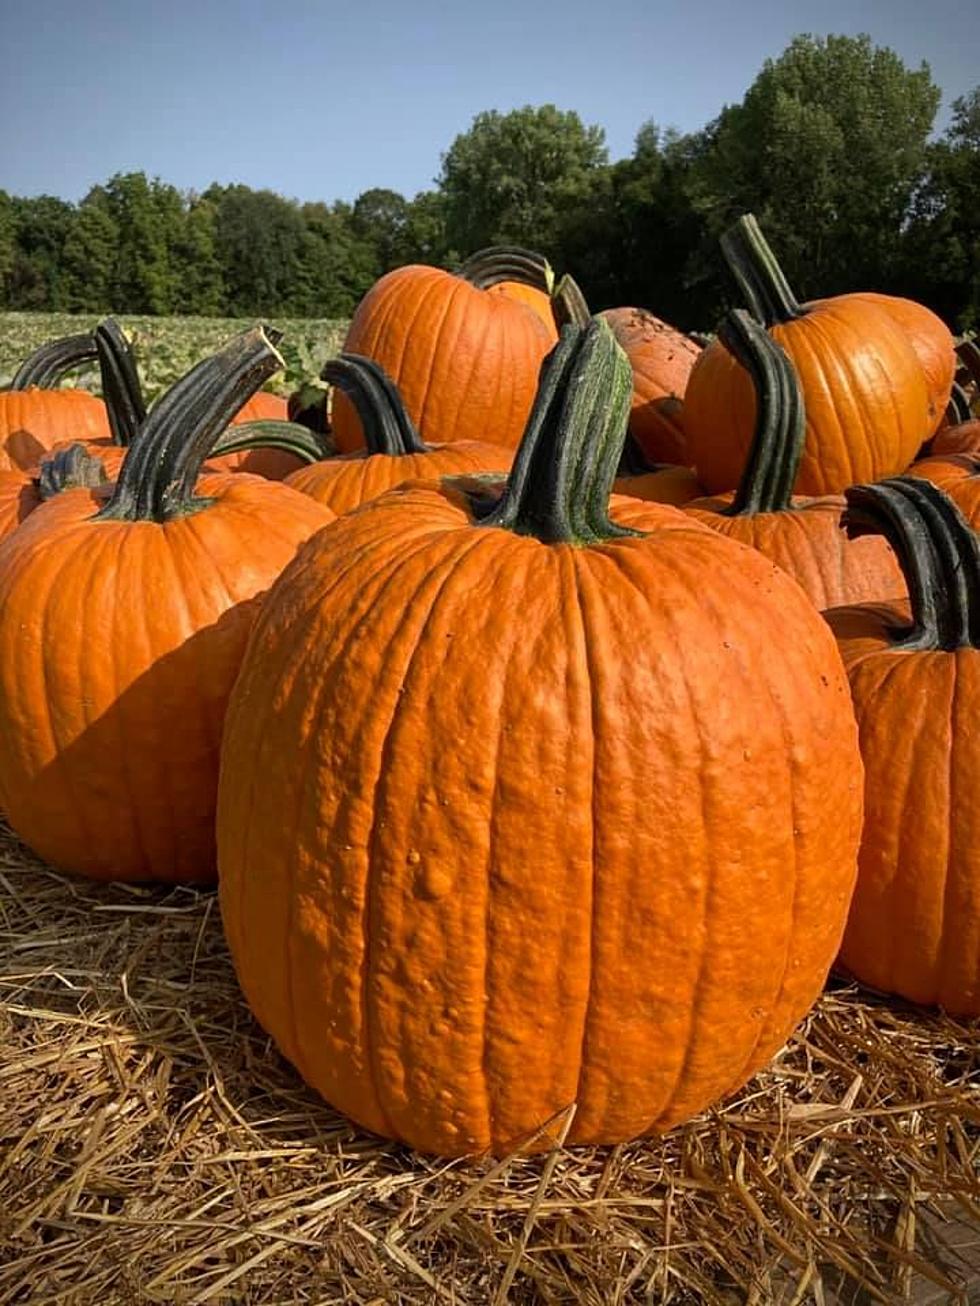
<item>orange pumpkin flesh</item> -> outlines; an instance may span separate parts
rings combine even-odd
[[[745,311],[735,310],[723,322],[718,339],[750,374],[755,391],[756,431],[737,493],[689,501],[684,510],[709,527],[756,549],[794,578],[818,609],[852,603],[905,597],[905,583],[900,567],[886,540],[878,535],[849,540],[839,526],[846,503],[841,495],[809,497],[790,495],[805,441],[805,406],[793,365],[778,344]]]
[[[321,376],[350,397],[358,412],[367,446],[365,451],[318,460],[287,476],[287,483],[341,515],[406,481],[488,471],[507,473],[512,462],[510,452],[494,444],[462,440],[450,444],[424,445],[403,406],[398,389],[377,362],[347,353],[327,362]]]
[[[31,470],[43,455],[60,441],[108,438],[109,428],[105,407],[101,400],[82,390],[56,390],[51,388],[63,373],[95,357],[94,339],[90,334],[66,337],[44,345],[21,366],[8,389],[0,392],[0,470]]]
[[[371,358],[381,365],[397,385],[411,419],[424,439],[445,443],[468,439],[478,430],[485,440],[513,450],[519,441],[535,392],[539,365],[554,342],[554,325],[549,330],[536,310],[506,293],[493,293],[493,285],[514,280],[518,269],[510,255],[498,260],[493,250],[467,261],[468,278],[418,264],[394,270],[378,280],[356,308],[343,350]],[[343,394],[336,396],[332,419],[337,450],[347,453],[363,448],[363,438],[355,412]]]
[[[628,364],[604,325],[566,329],[549,365],[503,500],[483,519],[461,487],[402,486],[317,534],[269,594],[229,707],[218,810],[221,910],[239,978],[255,1014],[310,1083],[364,1126],[432,1153],[503,1152],[574,1103],[570,1143],[614,1142],[671,1125],[740,1085],[780,1045],[817,994],[838,944],[852,884],[861,810],[861,772],[843,672],[828,631],[796,585],[763,558],[701,527],[673,508],[623,501],[617,529],[604,507],[625,434],[631,382]]]
[[[650,462],[685,465],[689,462],[681,414],[682,402],[690,373],[701,351],[694,341],[643,308],[619,307],[600,314],[607,321],[630,360],[633,369],[634,389],[630,422],[630,432]]]
[[[918,1003],[937,1004],[956,1015],[980,1016],[980,822],[974,797],[980,780],[980,739],[974,726],[980,689],[980,557],[977,537],[942,491],[925,481],[898,477],[874,486],[856,487],[847,493],[850,530],[887,532],[906,572],[912,603],[843,607],[827,614],[848,670],[866,772],[865,824],[859,859],[858,881],[841,950],[842,965],[861,982]]]
[[[158,401],[134,440],[113,490],[68,489],[40,507],[0,548],[0,801],[16,832],[48,862],[98,879],[207,881],[215,874],[213,823],[219,749],[225,706],[262,594],[303,541],[333,516],[304,496],[252,476],[216,475],[196,480],[206,450],[242,401],[282,361],[259,330],[247,333],[197,368]]]
[[[946,400],[937,410],[930,396],[922,366],[906,331],[888,311],[860,296],[844,296],[798,304],[753,219],[745,218],[722,240],[727,260],[755,315],[792,359],[805,399],[807,415],[806,440],[794,489],[800,495],[836,494],[858,481],[871,481],[905,470],[937,424]],[[754,395],[749,377],[724,346],[715,340],[702,351],[691,373],[684,404],[684,427],[690,459],[710,494],[733,490],[739,482],[754,430]]]

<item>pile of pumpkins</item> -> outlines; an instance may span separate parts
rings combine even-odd
[[[591,315],[576,285],[529,251],[500,246],[472,257],[457,274],[412,265],[383,276],[357,308],[343,354],[327,365],[332,425],[297,423],[261,386],[281,365],[274,332],[257,326],[235,338],[146,408],[133,355],[114,321],[39,351],[0,401],[0,806],[16,833],[55,867],[101,879],[219,884],[222,919],[241,985],[255,1015],[310,1084],[364,1127],[438,1155],[616,1141],[666,1129],[735,1090],[774,1054],[815,1000],[833,963],[870,987],[965,1016],[980,1016],[980,823],[972,802],[980,753],[970,722],[980,686],[980,424],[969,414],[980,351],[965,346],[959,376],[951,334],[924,306],[868,293],[799,304],[750,215],[725,235],[723,250],[743,299],[704,348],[638,308]],[[69,366],[97,356],[104,398],[50,387]]]

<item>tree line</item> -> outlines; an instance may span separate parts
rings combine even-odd
[[[742,211],[755,212],[801,299],[865,288],[908,295],[932,306],[956,330],[980,328],[980,87],[954,102],[949,127],[938,139],[932,133],[941,95],[926,64],[909,69],[895,53],[862,37],[802,35],[762,68],[746,95],[698,132],[683,134],[650,121],[640,127],[631,157],[610,163],[602,129],[552,105],[480,114],[446,151],[435,187],[410,199],[383,187],[366,190],[352,203],[296,202],[268,190],[214,184],[202,193],[186,193],[142,173],[117,174],[75,204],[54,197],[18,198],[0,191],[0,306],[13,310],[292,317],[347,317],[375,278],[393,267],[416,261],[451,267],[477,248],[504,241],[546,252],[557,270],[573,273],[594,309],[619,304],[643,304],[684,329],[710,328],[730,293],[717,256],[717,237]]]

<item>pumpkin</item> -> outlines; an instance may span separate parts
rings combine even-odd
[[[628,357],[633,370],[634,386],[629,431],[649,461],[686,466],[688,459],[682,419],[682,402],[690,373],[701,351],[693,340],[643,308],[618,307],[600,314],[609,324]]]
[[[859,292],[855,294],[839,296],[842,300],[854,299],[881,308],[902,328],[913,347],[924,373],[931,407],[936,419],[933,428],[937,430],[949,398],[957,363],[953,335],[939,316],[924,305],[907,298],[871,292]]]
[[[817,608],[905,596],[903,575],[886,540],[878,536],[849,541],[839,526],[846,503],[841,495],[795,496],[791,494],[805,440],[805,405],[796,372],[785,351],[744,310],[730,312],[720,327],[719,340],[749,373],[755,390],[755,433],[737,493],[689,501],[684,510],[711,528],[756,549],[795,578]]]
[[[105,408],[100,399],[80,389],[57,390],[52,388],[62,374],[95,358],[95,343],[90,333],[66,337],[46,344],[25,361],[6,390],[0,391],[0,470],[27,470],[33,468],[40,457],[60,441],[108,437],[109,432]]]
[[[838,945],[853,882],[861,812],[861,770],[845,678],[830,632],[795,583],[758,554],[702,527],[674,508],[620,499],[620,526],[609,521],[608,499],[625,435],[632,385],[629,363],[604,322],[566,328],[546,368],[504,496],[485,517],[462,480],[400,487],[317,533],[268,594],[228,709],[217,816],[222,916],[238,976],[255,1014],[309,1083],[362,1125],[424,1151],[449,1155],[553,1144],[546,1124],[563,1112],[569,1143],[606,1143],[669,1127],[740,1084],[779,1047],[818,993]]]
[[[753,313],[789,355],[798,374],[807,412],[806,438],[794,489],[800,495],[836,494],[858,481],[874,480],[907,469],[925,439],[934,431],[949,396],[931,397],[921,363],[906,329],[877,303],[857,295],[838,296],[801,305],[791,291],[754,218],[747,214],[723,237],[722,246],[728,264]],[[754,421],[754,397],[750,377],[721,342],[714,341],[703,350],[691,373],[684,401],[684,427],[689,456],[707,490],[714,495],[737,487],[751,443]]]
[[[470,258],[456,274],[423,265],[411,265],[389,272],[373,285],[356,309],[344,343],[344,352],[366,356],[381,364],[398,387],[409,416],[425,440],[434,430],[440,443],[471,439],[476,430],[484,440],[512,449],[518,444],[534,396],[540,364],[557,337],[554,321],[546,323],[536,307],[515,296],[515,285],[530,286],[539,297],[553,298],[554,275],[542,256],[507,247],[484,250]],[[337,450],[350,453],[364,446],[363,435],[354,409],[342,393],[334,398],[332,421]]]
[[[690,467],[664,464],[650,467],[646,471],[617,476],[613,489],[618,494],[650,502],[681,506],[704,496],[704,488],[698,480],[695,472]]]
[[[971,452],[936,454],[915,463],[909,471],[910,476],[926,480],[944,490],[954,502],[974,529],[980,529],[980,449]]]
[[[214,436],[282,360],[260,330],[255,328],[198,366],[156,402],[130,447],[114,487],[65,490],[37,509],[0,548],[0,804],[19,837],[55,866],[99,879],[205,881],[215,877],[214,815],[219,750],[225,706],[263,593],[306,538],[333,518],[331,513],[302,494],[251,475],[197,476]]]
[[[91,454],[83,444],[76,443],[63,449],[50,453],[32,473],[13,470],[0,471],[0,540],[6,538],[41,504],[67,488],[92,487],[104,484],[108,478],[102,461]]]
[[[286,483],[318,500],[339,516],[407,480],[437,478],[447,474],[492,471],[507,473],[512,460],[509,452],[498,445],[469,440],[431,446],[422,442],[404,407],[397,388],[378,363],[347,353],[326,363],[321,376],[347,395],[357,409],[366,441],[365,451],[319,460],[288,475]]]
[[[974,796],[980,779],[980,736],[976,733],[974,693],[980,694],[980,542],[949,497],[928,481],[905,477],[848,489],[846,523],[850,534],[886,534],[900,560],[907,579],[910,603],[843,607],[827,614],[848,671],[865,765],[865,820],[856,890],[841,949],[842,966],[864,984],[924,1004],[937,1004],[957,1015],[980,1016],[980,828]]]

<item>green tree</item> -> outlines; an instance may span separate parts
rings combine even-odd
[[[354,202],[349,223],[352,234],[371,248],[374,256],[376,277],[409,261],[408,252],[410,236],[409,227],[410,204],[400,193],[386,188],[372,188],[360,194]]]
[[[304,245],[305,225],[297,205],[268,190],[254,191],[243,185],[209,188],[204,197],[216,205],[215,248],[224,283],[226,310],[234,316],[271,315],[292,311],[305,292],[301,284],[301,259]]]
[[[8,276],[8,302],[12,309],[51,311],[63,311],[66,307],[63,249],[75,213],[71,204],[52,196],[42,196],[28,199],[17,198],[12,201],[12,214],[16,231],[16,247]]]
[[[446,237],[449,247],[464,255],[495,242],[517,242],[548,253],[556,242],[564,213],[588,196],[591,180],[608,159],[601,127],[584,125],[577,114],[548,104],[537,108],[529,106],[504,114],[492,110],[478,114],[469,130],[455,138],[444,157],[438,185],[445,204]]]
[[[9,282],[15,259],[17,247],[16,235],[17,229],[14,202],[6,191],[0,190],[0,306],[7,307],[9,300]]]
[[[109,197],[102,186],[94,186],[75,211],[65,242],[63,253],[66,307],[71,311],[103,313],[114,309],[115,267],[120,241],[120,232],[112,213]]]
[[[178,234],[170,252],[175,275],[174,312],[187,315],[218,316],[224,313],[225,296],[222,269],[217,250],[217,208],[212,200],[192,196],[188,199]]]
[[[891,49],[873,46],[868,36],[797,36],[779,58],[767,61],[740,105],[727,107],[707,131],[691,190],[692,200],[705,217],[712,239],[744,210],[755,211],[796,289],[806,297],[860,286],[884,288],[897,266],[901,228],[925,160],[927,140],[941,95],[925,63],[911,71]]]
[[[105,192],[109,211],[119,234],[112,286],[112,305],[115,312],[165,314],[172,311],[176,282],[170,251],[176,242],[183,215],[183,209],[179,193],[175,188],[156,179],[150,182],[143,172],[114,175],[106,185]]]
[[[297,315],[319,317],[349,317],[359,301],[378,274],[377,254],[375,245],[358,234],[351,207],[340,202],[331,207],[321,203],[304,204],[300,211],[305,227],[301,258],[302,296],[293,307]]]

